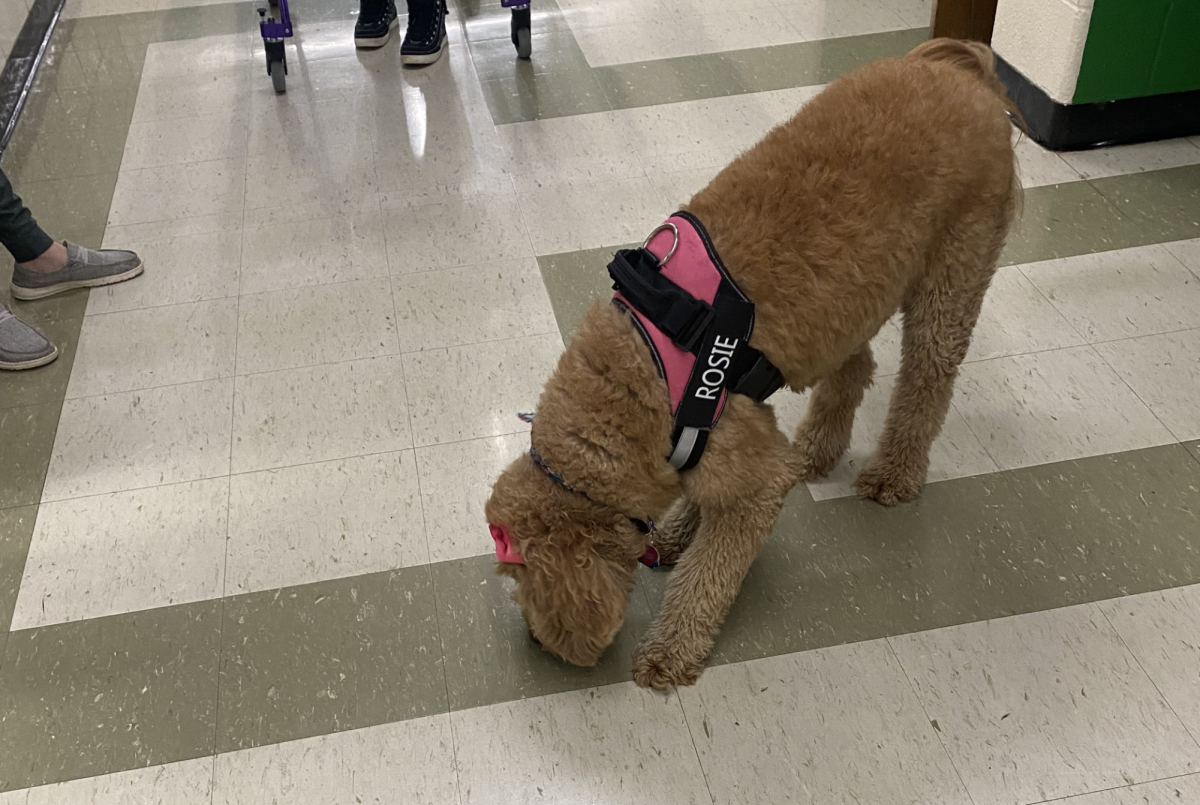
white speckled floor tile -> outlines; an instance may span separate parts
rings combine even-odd
[[[249,65],[251,57],[251,39],[240,34],[224,34],[152,43],[147,46],[142,81],[155,81],[199,73],[216,73]]]
[[[445,714],[222,754],[216,758],[212,805],[297,805],[301,802],[328,805],[381,805],[385,803],[448,804],[458,802],[450,717]]]
[[[243,212],[246,186],[246,160],[239,158],[124,171],[119,174],[111,203],[108,221],[109,226],[115,226],[173,220],[183,218]]]
[[[1097,345],[1097,351],[1171,432],[1180,441],[1200,439],[1200,329],[1118,341]]]
[[[557,323],[536,260],[530,259],[492,262],[483,265],[398,276],[393,278],[401,352],[410,352],[557,332]]]
[[[253,82],[258,80],[261,74],[253,74],[248,71],[227,71],[220,74],[202,72],[158,80],[144,80],[140,83],[132,120],[133,125],[186,118],[200,118],[217,115],[244,114],[249,111],[249,93]]]
[[[969,805],[971,801],[886,641],[871,642],[768,658],[708,669],[696,687],[680,690],[691,735],[695,741],[715,803],[854,803],[858,805]]]
[[[138,225],[106,228],[104,248],[123,248],[135,250],[144,262],[145,272],[135,280],[89,290],[87,314],[92,315],[237,296],[241,249],[241,213],[236,213]]]
[[[1080,181],[1079,173],[1066,162],[1056,153],[1044,148],[1029,137],[1021,135],[1014,128],[1014,149],[1016,153],[1018,172],[1023,188],[1028,188]]]
[[[1170,140],[1064,153],[1061,158],[1078,171],[1084,180],[1170,168],[1200,163],[1200,148],[1183,138]]]
[[[523,219],[530,222],[529,233],[536,255],[544,255],[641,241],[673,211],[665,208],[649,179],[642,176],[634,178],[593,182],[525,182],[522,178],[517,179],[518,197]]]
[[[206,301],[118,312],[86,317],[80,331],[79,344],[67,392],[67,399],[230,377],[233,373],[233,355],[237,326],[236,301],[219,299]]]
[[[1172,708],[1196,739],[1200,741],[1200,584],[1161,591],[1102,601],[1099,606]]]
[[[1177,258],[1200,279],[1200,239],[1190,239],[1163,244],[1164,248]]]
[[[931,719],[938,723],[941,738],[974,801],[1003,805],[1020,805],[1197,771],[1200,766],[1200,749],[1097,607],[1085,605],[954,627],[889,639]]]
[[[247,152],[254,155],[283,150],[293,155],[327,154],[340,144],[353,144],[354,151],[365,150],[373,152],[377,100],[373,97],[350,94],[340,98],[316,102],[306,98],[297,98],[290,95],[286,98],[280,98],[277,103],[264,106],[256,106],[243,126],[248,140]],[[346,31],[346,45],[352,44],[352,29]]]
[[[281,199],[300,199],[323,198],[329,200],[352,200],[377,191],[373,141],[365,138],[346,142],[322,142],[318,144],[303,144],[249,155],[245,163],[245,209],[273,208],[281,206]]]
[[[16,630],[217,598],[222,595],[225,566],[226,517],[229,487],[226,477],[46,503],[40,508],[12,621]]]
[[[395,354],[399,351],[390,283],[386,278],[246,295],[240,299],[237,341],[237,373],[244,374]]]
[[[821,3],[786,1],[776,3],[785,20],[807,40],[816,40],[902,29],[910,25],[883,0],[827,0]]]
[[[966,361],[988,359],[1085,344],[1086,340],[1025,276],[1016,266],[999,269],[987,293],[973,336]]]
[[[388,260],[378,199],[374,194],[348,203],[314,203],[298,205],[281,210],[265,209],[247,211],[242,246],[241,293],[249,294],[384,277],[388,275]]]
[[[1021,265],[1021,270],[1077,330],[1092,343],[1190,328],[1200,327],[1200,281],[1162,246],[1154,245]]]
[[[24,805],[133,805],[209,805],[212,794],[213,757],[205,757],[190,760],[49,785],[28,790],[28,800],[18,800]]]
[[[885,0],[885,4],[909,27],[917,28],[930,26],[931,22],[933,6],[932,0]]]
[[[638,176],[644,172],[640,161],[630,153],[635,144],[620,114],[604,112],[516,123],[499,127],[497,132],[512,174],[550,181],[589,180]]]
[[[735,11],[727,7],[719,12],[691,15],[667,15],[660,20],[574,29],[575,37],[589,64],[594,67],[687,56],[798,42],[805,39],[776,8],[762,7]]]
[[[229,472],[230,431],[233,379],[225,379],[65,401],[43,492],[43,502],[222,476]]]
[[[964,364],[956,384],[954,404],[1002,470],[1161,445],[1176,441],[1149,409],[1091,347],[1078,347]]]
[[[482,264],[533,256],[533,249],[523,219],[517,211],[517,199],[512,195],[475,198],[460,198],[450,201],[419,206],[387,207],[383,214],[390,272],[399,275],[460,266]]]
[[[720,170],[720,166],[674,171],[654,170],[647,173],[652,184],[658,192],[664,205],[664,209],[677,210],[687,203],[694,195],[707,186]]]
[[[1116,788],[1059,800],[1054,805],[1178,805],[1184,802],[1200,802],[1200,773],[1169,779]]]
[[[238,377],[234,406],[233,473],[240,473],[375,453],[392,452],[411,447],[403,369],[399,355]]]
[[[120,169],[127,171],[215,160],[226,160],[244,158],[247,152],[247,121],[243,113],[226,111],[213,115],[136,123],[130,124]]]
[[[752,93],[630,109],[611,113],[631,143],[632,150],[650,172],[693,170],[708,167],[722,168],[741,152],[755,144],[776,123],[779,115],[774,105]]]
[[[527,431],[529,426],[517,418],[517,413],[534,411],[543,387],[556,365],[563,348],[560,334],[543,335],[406,354],[403,360],[415,446],[419,447]]]
[[[807,486],[814,499],[821,500],[857,495],[852,485],[875,451],[885,423],[887,409],[897,376],[878,377],[867,393],[857,413],[850,447],[829,475],[822,479],[808,482]],[[953,406],[930,452],[930,463],[927,481],[932,482],[996,472],[999,468],[957,410]],[[784,390],[775,403],[778,419],[787,434],[792,435],[807,406],[808,395],[801,396]]]
[[[525,432],[500,436],[419,448],[415,453],[421,482],[422,502],[429,549],[429,561],[438,562],[488,554],[494,549],[483,510],[493,483],[506,466],[529,449],[529,436]]]
[[[226,594],[235,594],[322,581],[427,563],[429,559],[420,504],[416,467],[411,450],[363,456],[233,476],[231,480],[227,581]]]
[[[678,697],[664,697],[626,683],[476,708],[452,714],[459,779],[460,801],[465,805],[526,805],[531,802],[651,805],[668,797],[672,805],[709,805],[711,801]]]

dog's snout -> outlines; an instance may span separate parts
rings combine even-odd
[[[532,629],[528,629],[527,633],[531,641],[540,648],[544,646],[541,641],[533,632]]]

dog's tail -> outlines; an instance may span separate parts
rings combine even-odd
[[[1009,96],[995,69],[995,55],[990,47],[980,42],[945,38],[936,38],[922,43],[909,53],[910,57],[951,64],[974,74],[996,93],[1003,103],[1006,111],[1020,129],[1025,132],[1025,123],[1019,109]]]

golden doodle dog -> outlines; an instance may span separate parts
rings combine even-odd
[[[841,78],[731,164],[651,237],[644,249],[620,251],[610,268],[619,293],[591,308],[543,391],[531,433],[532,449],[502,472],[485,507],[503,573],[518,582],[513,593],[534,638],[547,650],[576,665],[593,666],[621,628],[639,563],[675,565],[660,613],[634,653],[635,682],[660,689],[696,682],[736,594],[794,484],[829,472],[849,445],[854,416],[875,369],[869,342],[896,311],[903,312],[902,363],[878,449],[855,483],[861,495],[889,506],[918,496],[926,477],[929,451],[948,411],[956,378],[1019,200],[1009,115],[1014,112],[994,71],[992,52],[985,45],[943,39],[926,42],[905,56],[869,64]],[[791,441],[779,429],[766,397],[782,384],[798,392],[813,389],[808,409]]]

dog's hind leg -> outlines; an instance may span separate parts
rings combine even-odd
[[[855,414],[872,380],[876,366],[868,343],[843,363],[836,371],[819,381],[814,388],[805,416],[797,427],[793,442],[800,459],[800,480],[812,480],[827,475],[849,447]]]
[[[973,331],[1003,243],[1003,228],[997,229],[995,212],[961,221],[955,232],[936,253],[926,277],[913,289],[904,303],[901,365],[877,451],[854,484],[859,493],[886,506],[915,498],[920,493],[928,471],[929,452],[949,410],[959,366],[967,354]]]

